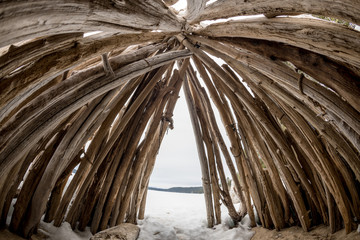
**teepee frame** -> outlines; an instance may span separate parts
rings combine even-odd
[[[220,203],[225,204],[235,225],[248,213],[252,226],[256,225],[256,214],[262,227],[279,229],[298,224],[306,231],[319,224],[328,224],[333,232],[345,227],[347,234],[354,229],[360,216],[360,33],[356,29],[360,23],[360,0],[329,1],[259,0],[248,1],[220,0],[210,3],[206,0],[188,0],[187,9],[179,13],[170,6],[178,1],[147,0],[61,1],[20,0],[0,2],[0,225],[5,227],[10,205],[16,200],[8,229],[27,238],[34,233],[43,215],[45,221],[60,226],[64,220],[80,230],[89,225],[93,233],[122,223],[144,218],[147,189],[158,151],[168,129],[175,127],[172,117],[180,89],[184,88],[199,155],[209,228],[221,222]],[[235,191],[242,203],[240,209],[233,207],[224,167],[229,169]],[[231,146],[227,147],[214,113],[218,112]],[[225,19],[230,21],[207,21]],[[216,58],[222,59],[222,66]]]

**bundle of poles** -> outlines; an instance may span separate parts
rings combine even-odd
[[[360,33],[348,26],[359,24],[359,1],[249,1],[219,0],[212,3],[189,0],[185,16],[169,7],[177,1],[107,1],[89,2],[77,0],[69,1],[24,1],[4,1],[0,3],[0,201],[0,225],[27,238],[35,232],[41,219],[59,226],[65,221],[81,231],[89,225],[93,233],[126,222],[134,223],[144,217],[147,189],[158,151],[167,131],[177,126],[172,117],[180,93],[183,88],[196,141],[202,176],[208,227],[221,223],[221,204],[225,205],[235,225],[248,215],[252,226],[259,225],[277,230],[298,224],[305,231],[320,224],[329,225],[332,232],[345,228],[347,233],[355,229],[360,218]],[[236,209],[227,184],[226,167],[231,176],[236,194],[241,201],[240,208]],[[262,16],[202,25],[202,21],[257,14]],[[304,13],[328,17],[332,22],[313,17],[291,17]],[[83,34],[95,30],[102,31],[90,36]],[[15,209],[9,214],[12,203]],[[227,135],[222,134],[221,124]]]

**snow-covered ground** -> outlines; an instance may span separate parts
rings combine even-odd
[[[52,223],[46,223],[42,221],[41,220],[39,227],[39,233],[43,233],[47,236],[48,236],[47,240],[88,240],[93,236],[90,231],[89,226],[84,232],[76,231],[78,230],[73,231],[69,223],[65,222],[59,227],[55,227]]]
[[[253,233],[248,227],[248,222],[244,222],[236,228],[228,229],[232,224],[232,220],[228,217],[226,208],[222,206],[222,217],[223,223],[216,226],[212,229],[207,228],[204,194],[189,194],[177,193],[161,192],[149,190],[148,195],[145,216],[145,220],[137,222],[141,229],[139,240],[150,240],[154,239],[169,240],[173,240],[177,239],[182,240],[250,240]]]
[[[232,222],[228,216],[226,208],[222,206],[222,223],[211,229],[207,228],[204,194],[191,194],[162,192],[149,190],[145,215],[145,219],[138,222],[141,231],[138,240],[229,240],[250,240],[254,233],[249,228],[247,218],[238,227],[230,229]],[[79,240],[87,240],[92,236],[88,228],[83,232],[74,232],[68,223],[63,223],[60,228],[56,228],[50,223],[41,222],[40,227],[41,231],[48,235],[50,240],[60,240],[64,239]]]

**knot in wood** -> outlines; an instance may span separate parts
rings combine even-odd
[[[173,121],[173,117],[172,119],[173,114],[169,112],[167,112],[163,115],[162,119],[164,122],[164,120],[168,122],[169,122],[169,128],[172,130],[174,128]]]
[[[237,132],[236,123],[231,123],[233,124],[228,124],[227,127],[229,127],[235,132]]]
[[[304,74],[302,73],[301,72],[299,76],[298,87],[301,94],[305,95],[303,91],[303,82]]]

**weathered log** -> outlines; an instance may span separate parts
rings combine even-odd
[[[329,216],[329,223],[331,231],[331,233],[334,233],[336,231],[335,220],[335,210],[337,209],[334,209],[334,200],[330,194],[328,188],[325,187],[327,201]]]
[[[124,193],[127,186],[126,185],[128,182],[129,178],[131,174],[131,172],[130,170],[126,172],[123,182],[121,184],[120,189],[116,198],[116,203],[113,210],[113,215],[111,216],[111,220],[109,225],[110,227],[121,224],[123,222],[117,221],[120,207],[121,205],[122,198],[124,194],[122,193]]]
[[[183,44],[193,52],[211,68],[213,68],[214,72],[225,82],[230,86],[228,91],[235,92],[236,96],[243,101],[247,108],[256,116],[262,119],[261,123],[266,130],[271,134],[272,140],[276,142],[281,150],[289,159],[293,158],[293,154],[289,147],[283,138],[277,130],[272,127],[272,125],[258,106],[251,102],[252,102],[249,96],[240,94],[238,91],[238,87],[230,80],[227,74],[204,53],[200,50],[191,45],[187,40],[183,40]],[[277,166],[280,170],[288,189],[289,194],[293,202],[303,228],[306,232],[309,228],[309,217],[306,210],[303,200],[300,195],[298,188],[293,180],[293,178],[288,174],[287,169],[282,165],[285,163],[277,162]]]
[[[24,160],[20,163],[22,164],[20,168],[17,173],[18,174],[10,174],[6,179],[4,183],[1,180],[1,182],[3,186],[3,191],[2,189],[3,194],[1,197],[1,201],[2,205],[0,205],[0,209],[2,209],[2,211],[1,220],[0,225],[5,227],[8,214],[8,212],[12,203],[13,199],[16,196],[19,185],[24,179],[27,171],[28,170],[31,163],[36,157],[41,150],[42,144],[45,142],[49,142],[45,140],[51,140],[49,139],[41,139],[38,143],[38,145],[31,150],[26,156]],[[10,185],[12,185],[6,193],[5,187],[5,183]],[[11,182],[11,184],[9,184],[8,178],[14,177],[15,175],[16,179]],[[51,138],[53,137],[51,134]]]
[[[354,215],[358,218],[360,214],[360,206],[359,208],[360,203],[360,199],[359,194],[356,190],[356,184],[354,176],[348,166],[345,165],[345,164],[339,156],[335,149],[329,144],[325,144],[328,151],[330,156],[331,156],[334,163],[341,173],[342,177],[343,177],[346,184],[347,188],[350,193],[353,206],[352,210]]]
[[[6,103],[6,107],[1,110],[2,115],[6,116],[14,109],[19,108],[19,105],[26,99],[33,94],[37,92],[37,97],[39,94],[39,90],[55,77],[59,76],[71,68],[79,65],[82,61],[86,61],[118,47],[126,47],[130,45],[154,40],[156,42],[164,38],[164,33],[148,33],[143,35],[136,34],[134,35],[112,36],[105,38],[98,39],[94,37],[90,39],[86,38],[77,41],[74,38],[72,41],[68,42],[66,46],[61,48],[56,48],[47,54],[34,60],[34,62],[27,67],[21,69],[15,74],[3,78],[0,83],[1,88],[1,98],[0,105],[2,106]],[[145,48],[130,56],[133,58],[137,55],[139,60],[146,55],[145,50],[150,48]],[[7,103],[10,99],[18,94],[16,98]],[[22,56],[26,54],[23,50]],[[142,57],[138,56],[142,54]]]
[[[132,116],[136,110],[137,107],[143,102],[145,97],[150,93],[157,82],[168,67],[169,66],[164,66],[159,70],[158,70],[154,76],[153,75],[150,82],[147,86],[141,93],[139,98],[136,98],[130,108],[125,114],[122,120],[122,123],[128,123],[128,116]],[[100,226],[101,230],[105,228],[108,222],[112,208],[116,198],[119,187],[114,187],[113,187],[110,193],[110,196],[104,213],[102,219]],[[133,156],[126,156],[126,161],[123,161],[120,168],[118,170],[117,176],[120,176],[116,180],[116,182],[120,183],[123,181],[124,173],[128,168],[128,166]],[[118,137],[124,126],[119,126],[114,133],[110,141],[115,141],[116,137]],[[93,226],[93,231],[96,231],[98,227],[95,223]],[[115,184],[117,186],[120,184]]]
[[[205,8],[205,7],[207,0],[187,0],[187,7],[185,17],[189,23],[190,22],[191,22],[198,17]]]
[[[132,64],[127,65],[127,67],[115,71],[116,77],[115,79],[106,77],[102,72],[98,73],[96,68],[85,72],[81,75],[74,75],[74,79],[84,79],[84,77],[91,76],[88,80],[86,84],[84,83],[78,86],[85,90],[80,93],[75,91],[71,81],[65,81],[58,85],[55,89],[51,89],[53,94],[54,93],[70,88],[74,90],[69,91],[65,94],[61,95],[61,99],[57,102],[52,99],[51,104],[47,103],[48,111],[44,111],[36,118],[32,122],[27,124],[27,130],[22,131],[12,137],[8,144],[0,154],[1,156],[1,176],[5,170],[13,166],[18,160],[23,150],[31,148],[31,143],[35,142],[41,136],[43,132],[50,128],[59,121],[58,116],[66,116],[76,109],[79,104],[83,104],[108,91],[123,84],[125,82],[150,70],[168,63],[174,59],[185,58],[191,55],[187,50],[165,53],[145,60],[141,60]],[[53,97],[43,93],[43,98],[50,98]],[[54,112],[53,104],[56,104],[58,112]],[[38,98],[37,101],[33,102],[34,106],[38,106],[37,102],[42,98]],[[72,105],[66,98],[72,98]],[[5,129],[2,133],[8,132]],[[48,119],[53,119],[53,121],[48,121]],[[73,94],[74,98],[69,97]],[[42,124],[45,120],[46,124]],[[24,114],[20,112],[19,114]]]
[[[101,30],[109,32],[126,33],[137,33],[143,30],[161,30],[170,32],[179,31],[181,28],[181,24],[176,17],[165,5],[162,1],[127,1],[119,3],[110,1],[101,3],[93,2],[73,1],[69,3],[65,1],[60,1],[55,3],[48,1],[32,0],[34,1],[2,2],[0,6],[2,13],[0,33],[3,38],[0,47],[24,40],[47,35],[52,35],[63,32],[85,32]]]
[[[164,116],[164,112],[160,119],[153,118],[151,122],[159,122],[159,127],[154,135],[151,145],[150,149],[146,156],[147,161],[145,162],[142,175],[141,176],[141,183],[139,183],[138,196],[136,202],[136,213],[138,214],[139,218],[144,216],[147,191],[150,179],[150,176],[153,170],[155,163],[157,154],[159,150],[164,131],[165,122],[172,124],[171,116]],[[160,87],[162,92],[166,95],[161,99],[161,103],[157,104],[158,108],[162,109],[166,112],[165,105],[172,100],[175,96],[176,97],[181,85],[176,89],[174,85],[173,86],[169,85],[175,82],[170,80],[171,78],[172,71],[174,64],[171,64],[168,70],[165,78],[159,82],[158,86]],[[174,128],[171,124],[170,129]],[[173,73],[176,74],[177,72],[174,71]],[[176,76],[175,79],[179,80]],[[142,200],[144,196],[145,200]],[[150,125],[153,123],[149,123]]]
[[[268,19],[263,17],[219,23],[212,24],[195,32],[198,34],[213,37],[241,37],[274,41],[288,44],[293,46],[303,48],[327,56],[336,60],[350,64],[360,68],[360,61],[358,57],[360,53],[359,43],[360,33],[352,29],[334,23],[330,23],[319,20],[311,19],[301,19],[285,17]]]
[[[337,189],[333,191],[334,197],[339,198],[338,201],[339,206],[341,206],[342,212],[343,218],[344,216],[344,221],[348,223],[350,221],[349,218],[348,214],[349,214],[346,206],[347,204],[346,195],[344,194],[339,195],[335,193],[337,192],[341,192],[342,190],[341,183],[336,184],[332,182],[334,178],[335,180],[337,175],[331,167],[332,165],[328,164],[324,155],[320,155],[318,152],[318,156],[324,166],[325,170],[326,170],[324,174],[320,175],[326,178],[326,174],[330,177],[327,179],[331,180],[331,181],[326,183],[331,184],[333,184],[331,185]],[[316,137],[313,137],[311,143],[313,146],[316,142]],[[299,123],[299,119],[301,119],[301,116],[294,117]],[[321,151],[320,149],[316,148],[315,147],[315,152],[317,152]],[[306,124],[302,124],[302,131],[306,125],[307,126]],[[291,108],[288,108],[287,111],[291,111]],[[347,229],[349,230],[348,225]],[[319,167],[316,169],[320,169]]]
[[[6,222],[8,210],[9,204],[7,207],[5,204],[6,199],[7,195],[11,190],[18,176],[17,176],[23,163],[19,161],[11,170],[12,174],[3,178],[0,182],[4,184],[1,184],[1,186],[0,190],[3,194],[0,198],[0,211],[2,214],[0,217],[0,224],[1,228],[6,226]]]
[[[275,110],[275,112],[277,117],[282,119],[286,118],[285,114],[282,110],[277,108],[277,107],[272,101],[272,100],[260,91],[252,84],[247,76],[251,75],[250,74],[243,72],[237,68],[236,69],[240,75],[244,80],[251,88],[257,96],[261,95],[261,99],[269,109],[270,112],[274,113]],[[302,171],[301,167],[298,163],[297,161],[290,161],[290,163],[294,168],[303,185],[306,189],[308,193],[311,197],[315,203],[317,203],[314,192],[313,193],[313,188],[309,183],[307,178]],[[297,130],[292,123],[288,120],[284,125],[289,129],[293,131]],[[238,81],[235,75],[232,71],[228,66],[223,66],[226,70],[228,72],[232,75],[232,77]],[[304,141],[305,139],[298,137],[299,141]],[[301,135],[302,134],[298,134],[298,136]]]
[[[125,124],[119,128],[115,128],[119,131],[111,131],[108,137],[105,132],[109,132],[110,127],[120,110],[131,95],[133,90],[136,86],[136,84],[139,84],[138,80],[144,79],[141,77],[136,80],[136,81],[127,83],[130,85],[126,88],[123,88],[124,91],[114,103],[111,107],[111,111],[104,121],[95,137],[92,141],[90,145],[88,150],[91,161],[96,160],[90,171],[87,176],[77,195],[73,206],[77,206],[81,205],[82,199],[86,192],[89,184],[101,165],[103,161],[125,128],[127,124]],[[77,214],[76,208],[71,208],[67,217],[67,220],[70,221],[74,224],[76,224],[77,218]],[[126,123],[131,119],[132,115],[130,113],[126,117]],[[133,114],[135,110],[131,109],[132,114]],[[126,116],[120,116],[121,119]],[[106,141],[103,145],[100,143]],[[116,134],[116,136],[113,135]]]
[[[342,215],[344,219],[347,231],[350,231],[351,227],[351,221],[349,215],[349,211],[347,207],[347,202],[346,198],[344,194],[338,195],[335,192],[343,191],[339,184],[334,184],[333,187],[336,187],[336,191],[333,191],[335,197],[339,198],[338,201]],[[261,82],[263,87],[266,82],[266,86],[272,88],[271,92],[276,92],[278,97],[281,91],[284,95],[287,95],[286,102],[289,103],[289,99],[292,103],[297,101],[295,99],[291,98],[289,94],[279,88],[275,89],[273,88],[277,85],[270,83],[269,81],[265,81],[267,78],[263,78],[255,82]],[[318,158],[323,159],[323,163],[327,162],[324,157],[320,152],[321,147],[315,148],[315,152],[318,152]],[[306,112],[306,106],[299,106],[297,102],[297,106],[295,109],[302,112],[302,113]],[[328,176],[335,176],[336,174],[331,167],[331,165],[327,165],[327,167],[330,172]],[[310,120],[311,124],[316,127],[319,123],[314,120]],[[328,127],[327,134],[331,133],[336,135],[336,131],[329,131],[333,129]],[[314,114],[312,114],[308,111],[305,115],[311,119]],[[248,75],[255,76],[256,72],[252,71],[251,74],[249,71]],[[317,141],[312,139],[311,144],[313,144]],[[346,147],[346,143],[339,146],[341,147]],[[356,161],[356,157],[349,160]],[[298,122],[300,117],[296,117],[293,119],[297,119]],[[222,57],[225,59],[230,60],[225,56]],[[351,154],[351,150],[349,149],[350,152],[345,152]],[[307,124],[303,124],[302,126],[307,126]],[[338,140],[342,138],[337,137]],[[235,66],[236,68],[241,66]],[[317,139],[314,136],[313,139]],[[336,178],[333,180],[336,181]],[[291,110],[291,108],[288,109]],[[311,133],[310,129],[309,130]],[[329,169],[330,166],[330,170]]]
[[[216,136],[216,139],[223,154],[235,185],[236,190],[240,199],[243,203],[241,211],[241,215],[245,214],[247,210],[253,225],[255,225],[255,219],[250,206],[251,202],[248,197],[248,190],[246,184],[244,180],[244,176],[242,168],[238,169],[240,175],[241,183],[237,176],[235,168],[220,132],[214,120],[214,117],[210,116],[211,121],[211,125]],[[227,111],[224,108],[224,104],[218,95],[217,91],[213,85],[202,64],[197,57],[193,57],[196,66],[207,87],[214,102],[218,110],[230,140],[231,144],[231,149],[232,153],[235,158],[239,158],[241,150],[239,139],[237,135],[231,127],[233,123],[230,118]],[[208,115],[211,110],[208,106]],[[231,204],[229,207],[231,208]],[[245,209],[248,208],[248,210]]]
[[[342,132],[355,147],[359,150],[359,137],[353,130],[346,127],[347,123],[354,129],[359,129],[358,112],[350,106],[337,95],[329,89],[320,84],[314,83],[315,82],[304,77],[302,79],[302,94],[299,89],[299,80],[294,74],[294,73],[285,68],[285,65],[281,63],[276,63],[277,60],[271,61],[246,53],[241,53],[240,51],[236,50],[229,46],[220,44],[210,40],[202,39],[204,43],[210,45],[220,51],[234,58],[238,59],[245,64],[252,66],[271,78],[281,81],[281,85],[302,100],[309,103],[309,105],[314,105],[314,110],[318,111],[317,114],[322,114],[324,110],[328,113],[326,116],[333,120],[339,122],[339,118],[345,121],[340,126],[346,125],[340,129]],[[215,54],[212,49],[206,46],[202,46],[210,53]],[[311,96],[316,102],[312,102],[306,95]],[[266,62],[266,67],[264,67],[264,62]],[[335,111],[338,115],[334,115]],[[198,38],[193,38],[197,40]]]
[[[312,151],[310,145],[305,144],[307,142],[295,125],[289,118],[283,110],[276,105],[265,93],[261,91],[258,87],[251,83],[247,77],[246,73],[242,73],[245,74],[243,78],[249,86],[251,86],[252,91],[258,96],[259,96],[266,105],[273,115],[278,119],[280,119],[281,123],[285,126],[296,140],[296,141],[307,154],[308,158],[314,158],[315,153]],[[311,187],[307,186],[308,190],[310,188],[309,194],[312,198],[317,206],[317,207],[321,208],[318,206],[317,201],[314,195],[312,188],[316,191],[316,187],[313,186]],[[318,172],[323,172],[322,168],[318,168]],[[312,179],[310,174],[311,183],[315,183]],[[256,136],[256,132],[252,134]],[[304,164],[302,167],[305,168]],[[296,156],[299,154],[298,152]]]
[[[79,40],[83,37],[83,33],[65,33],[42,38],[36,39],[32,41],[26,42],[20,45],[12,45],[7,49],[6,53],[1,54],[0,61],[0,70],[1,68],[0,78],[2,78],[10,73],[14,71],[19,67],[19,63],[26,65],[38,58],[52,52],[56,49],[64,48],[70,43],[74,41]]]
[[[289,98],[296,102],[296,104],[302,104],[295,108],[299,111],[305,111],[306,113],[305,115],[309,118],[308,121],[320,131],[329,136],[333,136],[328,139],[335,145],[338,147],[342,154],[347,160],[349,164],[352,168],[355,174],[359,173],[358,172],[357,166],[355,162],[357,162],[359,158],[355,156],[356,154],[354,151],[339,133],[335,130],[323,119],[319,122],[321,116],[315,116],[308,107],[305,107],[305,105],[295,98],[288,92],[280,88],[277,88],[276,92],[280,91],[284,93]],[[211,50],[211,53],[222,57],[227,60],[237,64],[236,62],[228,56],[219,52]],[[269,91],[275,91],[274,89],[275,85],[273,85],[271,80],[266,81],[266,85],[273,89]],[[257,84],[261,83],[264,87],[264,80],[257,80]],[[333,141],[335,135],[337,139],[341,141],[341,145],[339,142]],[[248,74],[256,76],[254,75],[252,70],[252,72]],[[315,118],[319,118],[319,120],[315,120]],[[323,130],[328,129],[327,132]],[[206,50],[210,50],[208,47]]]
[[[89,171],[83,179],[83,183],[77,195],[73,206],[76,206],[80,204],[81,200],[85,193],[89,184],[96,173],[100,165],[107,154],[111,147],[112,146],[108,146],[106,152],[105,150],[101,152],[108,139],[114,132],[109,130],[117,115],[123,107],[126,102],[133,92],[139,82],[143,77],[141,76],[129,82],[125,85],[117,96],[107,107],[106,111],[103,112],[104,118],[99,129],[96,133],[89,146],[86,156],[88,157],[87,161],[92,165],[90,170],[89,163],[84,167],[87,168],[86,172]],[[75,208],[71,208],[68,215],[69,219],[74,218],[70,215],[74,214]],[[119,115],[119,119],[121,119],[123,115]],[[67,208],[63,208],[62,211],[63,211]]]
[[[144,141],[143,146],[139,152],[138,156],[136,156],[132,170],[133,172],[128,182],[126,191],[123,200],[122,198],[122,203],[118,217],[118,222],[120,219],[121,223],[125,218],[125,215],[129,205],[131,196],[138,185],[139,185],[141,176],[141,169],[144,165],[144,162],[150,150],[151,144],[153,140],[159,124],[161,120],[162,110],[164,110],[160,107],[155,111],[153,119],[157,119],[154,121],[152,121]],[[105,228],[109,219],[110,213],[112,209],[112,205],[107,205],[100,225],[100,229]],[[115,199],[111,200],[114,201]]]
[[[84,107],[77,112],[76,116],[76,120],[74,120],[68,128],[60,143],[58,145],[50,157],[49,161],[46,165],[46,169],[42,175],[40,181],[37,185],[36,189],[32,197],[31,203],[28,207],[28,214],[23,226],[23,231],[25,236],[29,236],[33,234],[34,228],[40,220],[42,215],[46,208],[46,203],[51,191],[55,185],[58,178],[63,172],[73,158],[67,159],[63,158],[65,151],[71,143],[72,139],[77,132],[79,128],[83,123],[91,112],[93,107],[97,102],[95,100],[95,104],[93,102],[88,108]],[[71,168],[70,172],[73,170]]]
[[[60,226],[68,205],[77,187],[81,188],[82,184],[90,170],[90,166],[96,161],[93,159],[94,155],[101,146],[101,140],[106,139],[109,132],[104,130],[107,128],[109,128],[119,110],[123,105],[122,101],[126,101],[127,95],[129,96],[134,89],[135,85],[138,81],[134,80],[130,82],[123,87],[122,90],[117,93],[117,90],[115,89],[107,93],[98,105],[96,110],[93,112],[95,116],[95,113],[107,107],[96,120],[96,121],[88,131],[86,136],[82,138],[88,140],[92,134],[93,135],[96,129],[101,125],[101,126],[95,135],[85,155],[85,159],[81,163],[75,176],[73,180],[68,187],[61,202],[56,214],[54,225],[56,226]],[[96,169],[94,164],[94,169]],[[93,131],[90,129],[94,129]]]
[[[139,108],[133,118],[130,125],[127,127],[119,138],[120,139],[119,143],[114,146],[112,152],[114,152],[115,160],[114,164],[107,175],[103,189],[101,191],[101,196],[97,204],[93,218],[92,225],[96,225],[100,222],[103,206],[106,200],[106,197],[113,181],[115,173],[118,168],[120,161],[124,161],[128,158],[132,157],[135,151],[144,127],[144,123],[140,123],[140,125],[137,129],[137,124],[139,123],[146,105],[146,100]],[[138,97],[140,93],[146,85],[144,84],[148,78],[154,76],[150,74],[147,78],[144,78],[142,82],[137,89],[133,95],[132,99],[130,101],[129,105]],[[138,132],[130,138],[121,137],[123,136],[130,135],[133,131]],[[147,118],[147,115],[144,116],[144,122]],[[85,224],[81,227],[85,228]],[[114,124],[115,129],[117,124]],[[117,187],[116,185],[112,187]],[[139,129],[136,131],[134,130]]]
[[[194,133],[197,146],[202,175],[202,182],[204,191],[206,208],[207,216],[207,225],[210,229],[214,224],[214,215],[213,208],[212,193],[210,185],[210,180],[207,160],[202,139],[202,134],[200,128],[199,121],[196,114],[197,110],[193,99],[192,94],[190,91],[189,83],[187,79],[184,79],[183,85],[184,89],[184,92],[189,111]]]
[[[270,41],[253,39],[239,38],[217,38],[217,39],[231,44],[238,47],[252,51],[272,61],[265,61],[267,66],[272,66],[271,62],[277,62],[277,60],[285,61],[289,61],[295,65],[299,69],[303,71],[322,83],[330,87],[338,93],[350,103],[353,107],[359,111],[360,109],[357,99],[359,98],[360,76],[345,66],[323,55],[317,54],[310,51],[285,44]],[[303,85],[302,89],[305,94],[310,96],[320,103],[325,105],[323,101],[317,97],[316,93],[310,92],[312,89],[305,89],[307,85],[315,86],[315,83],[310,82],[304,77],[302,84]],[[345,108],[343,101],[337,101],[335,105],[344,106],[336,110],[336,114],[343,109],[344,113],[339,115],[344,115],[353,114],[354,111],[348,107]],[[337,98],[332,92],[322,88],[326,95],[331,95],[330,99],[336,100]],[[253,63],[249,62],[254,68],[260,68]],[[195,40],[204,43],[205,39],[200,40],[195,38]],[[278,51],[278,49],[282,49],[282,51]],[[246,52],[245,55],[249,56]],[[356,129],[356,127],[351,128]]]
[[[61,141],[67,130],[63,130],[58,133],[47,147],[42,153],[36,160],[36,162],[32,165],[32,169],[30,170],[30,174],[28,175],[20,193],[16,203],[14,207],[14,211],[13,215],[11,219],[10,228],[13,231],[26,236],[22,226],[24,221],[26,221],[27,215],[27,209],[36,188],[45,170],[46,166],[50,159],[56,147]],[[44,148],[46,145],[44,142]]]
[[[333,1],[333,0],[318,1],[306,0],[300,2],[292,0],[281,0],[271,1],[261,0],[240,2],[235,0],[219,0],[207,6],[201,15],[195,21],[210,20],[239,16],[253,15],[264,14],[265,16],[272,17],[279,15],[296,15],[304,13],[333,17],[351,22],[353,23],[360,24],[360,19],[358,15],[359,9],[358,0],[355,1],[349,0],[342,1],[338,0]]]
[[[101,218],[103,219],[100,227],[100,231],[106,227],[108,219],[112,210],[112,207],[115,202],[117,194],[119,190],[119,184],[115,184],[123,181],[125,175],[124,170],[128,169],[130,165],[130,161],[132,160],[141,137],[144,130],[147,124],[148,120],[151,116],[155,108],[161,100],[161,94],[158,100],[154,102],[150,102],[151,105],[146,108],[145,112],[141,111],[136,115],[143,117],[137,121],[141,121],[136,124],[136,120],[133,124],[138,125],[136,130],[137,134],[132,137],[130,144],[127,150],[124,154],[124,158],[118,168],[116,175],[117,179],[113,181],[113,186],[107,201],[106,206],[102,215],[95,218],[92,224],[92,231],[97,231],[98,225]],[[150,93],[153,89],[159,78],[166,70],[169,66],[166,66],[159,70],[158,70],[151,80],[139,94],[138,97],[143,102],[146,98],[150,98]],[[101,213],[102,205],[99,205],[97,210]],[[140,100],[136,99],[133,103],[136,104]],[[124,118],[128,114],[126,111]],[[134,107],[131,104],[130,107]],[[97,224],[95,220],[99,222]]]
[[[166,133],[168,128],[172,129],[173,127],[172,117],[175,106],[178,99],[179,92],[181,88],[185,72],[189,64],[189,62],[186,58],[183,62],[179,71],[175,70],[174,71],[172,76],[169,80],[168,87],[174,89],[166,107],[165,111],[163,115],[162,123],[160,128],[159,139],[154,139],[152,143],[153,147],[151,147],[152,151],[149,155],[149,159],[148,163],[147,170],[144,175],[144,183],[148,184],[149,178],[155,163],[155,159],[158,152],[160,148],[160,145]],[[141,192],[139,196],[141,198],[147,192],[147,188],[143,185]]]
[[[160,140],[161,132],[163,124],[162,125],[164,116],[160,116],[159,119],[155,119],[155,114],[150,124],[150,127],[154,123],[158,123],[158,127],[155,132],[151,142],[149,145],[152,145],[148,149],[141,147],[141,151],[147,150],[146,156],[146,160],[143,166],[142,174],[141,175],[137,193],[137,197],[136,202],[134,207],[135,209],[134,215],[139,215],[141,214],[139,209],[141,204],[145,204],[142,198],[145,193],[146,196],[145,190],[147,193],[147,189],[149,182],[151,173],[153,169],[155,163],[155,159],[156,159],[155,155],[158,151],[158,148],[156,146],[160,147],[159,140]],[[176,89],[172,90],[166,86],[166,83],[169,82],[170,77],[160,83],[162,88],[158,97],[160,104],[156,102],[155,103],[159,109],[163,111],[169,99],[174,94],[170,93]],[[168,70],[172,69],[173,65],[172,64]],[[146,144],[146,141],[143,141],[142,144]],[[146,136],[151,129],[149,128]],[[144,212],[141,213],[144,214]]]
[[[206,148],[206,153],[208,162],[207,163],[209,170],[210,180],[209,178],[212,191],[214,211],[215,215],[214,220],[214,225],[221,223],[221,219],[220,198],[219,185],[217,176],[216,172],[215,159],[213,147],[213,141],[211,138],[211,132],[210,125],[207,119],[204,103],[204,99],[205,89],[201,88],[200,84],[196,78],[194,70],[190,66],[187,73],[188,78],[190,81],[189,87],[193,93],[193,99],[197,110],[197,114],[202,132],[202,136],[204,144]],[[229,214],[236,223],[240,218],[234,208],[229,208]]]
[[[141,199],[141,202],[139,207],[138,218],[139,220],[143,220],[145,216],[145,209],[147,197],[147,192],[149,191],[145,191]],[[149,185],[146,185],[146,189],[148,186]]]

